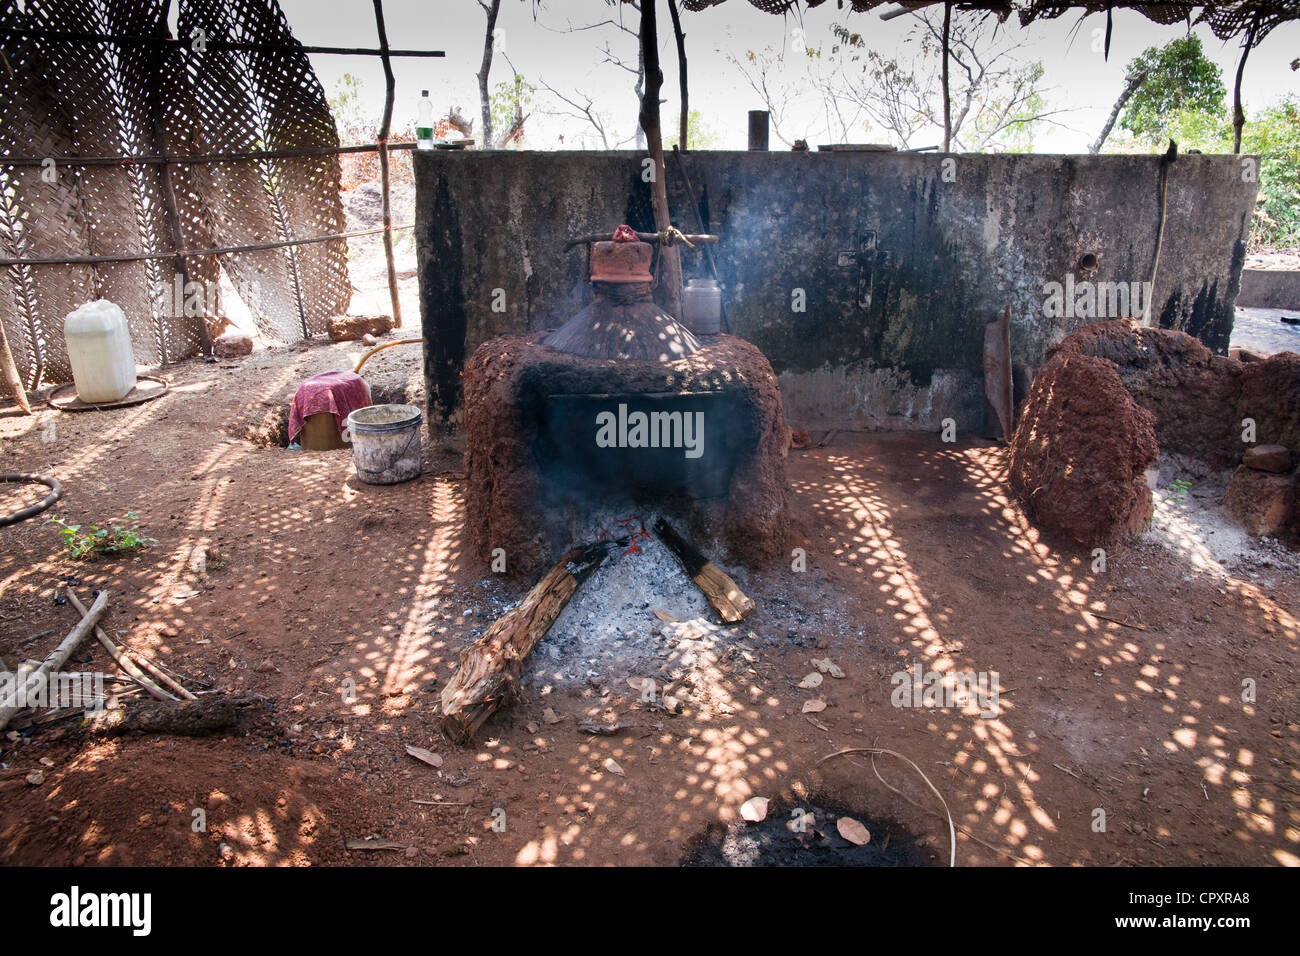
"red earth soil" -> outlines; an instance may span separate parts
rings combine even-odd
[[[293,452],[234,439],[225,431],[287,401],[294,383],[359,355],[341,344],[256,353],[239,366],[169,366],[170,395],[140,407],[86,415],[0,416],[5,469],[54,473],[69,490],[55,512],[83,523],[119,520],[130,510],[156,543],[139,560],[73,561],[39,518],[0,531],[0,660],[44,656],[77,618],[54,598],[67,577],[111,592],[107,632],[183,674],[192,685],[255,693],[267,699],[241,731],[198,740],[167,735],[60,741],[48,727],[0,746],[0,862],[9,864],[372,865],[678,864],[691,839],[754,795],[833,802],[916,833],[933,862],[948,862],[947,828],[932,795],[911,768],[882,757],[877,769],[907,800],[885,788],[864,757],[817,761],[845,747],[880,746],[906,754],[944,795],[958,828],[958,865],[1300,864],[1297,673],[1300,587],[1292,576],[1273,583],[1200,575],[1154,544],[1118,547],[1104,568],[1043,542],[1008,493],[1006,450],[977,441],[944,444],[930,434],[835,435],[827,446],[790,452],[792,545],[806,549],[806,572],[782,560],[762,569],[730,568],[759,609],[736,630],[735,650],[694,675],[696,693],[678,717],[648,708],[628,686],[590,686],[533,694],[492,719],[477,745],[461,750],[439,739],[436,703],[462,646],[527,587],[494,579],[467,539],[460,455],[427,445],[424,476],[391,488],[357,484],[346,452]],[[999,673],[1000,704],[988,719],[970,707],[893,707],[893,674],[911,668]],[[830,658],[846,676],[801,689],[814,659]],[[111,671],[104,651],[90,643],[73,663]],[[607,737],[578,729],[592,719],[632,724]],[[440,770],[408,757],[405,744],[437,751]],[[0,507],[7,512],[37,493],[5,488]],[[210,553],[206,574],[190,568],[198,547]],[[812,697],[827,703],[819,713],[802,712]],[[1255,699],[1243,703],[1244,680],[1254,681]]]

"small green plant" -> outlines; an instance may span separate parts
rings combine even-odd
[[[1170,496],[1175,499],[1182,497],[1188,494],[1193,483],[1187,479],[1180,478],[1172,480],[1173,490]]]
[[[151,544],[157,543],[156,539],[144,536],[140,531],[136,512],[128,512],[125,517],[133,523],[126,525],[114,525],[110,527],[89,526],[86,531],[81,524],[70,524],[62,517],[52,517],[45,523],[58,525],[61,539],[72,557],[79,560],[88,559],[96,555],[112,556],[143,551]]]

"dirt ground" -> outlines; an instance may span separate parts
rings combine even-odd
[[[283,403],[307,374],[350,366],[360,347],[318,344],[257,352],[241,362],[169,366],[170,394],[140,407],[72,416],[45,409],[31,419],[0,409],[0,470],[53,473],[68,490],[53,512],[84,524],[120,520],[131,510],[155,543],[139,560],[73,561],[40,518],[0,530],[0,661],[43,657],[76,622],[76,611],[55,601],[65,580],[111,591],[107,631],[201,686],[263,695],[244,731],[200,739],[154,736],[59,741],[48,727],[0,741],[0,862],[8,864],[364,865],[679,864],[702,833],[733,820],[748,797],[766,795],[787,809],[807,800],[848,808],[875,833],[911,833],[930,862],[948,864],[948,824],[917,768],[943,796],[955,822],[957,865],[1300,864],[1300,703],[1297,699],[1300,581],[1291,571],[1256,562],[1237,572],[1211,574],[1150,539],[1107,554],[1105,568],[1042,540],[1007,496],[1005,450],[976,440],[945,445],[931,434],[846,434],[789,456],[797,547],[806,550],[806,572],[785,563],[733,571],[759,609],[736,629],[734,648],[697,668],[682,713],[672,716],[618,682],[536,687],[489,723],[476,747],[457,749],[437,734],[437,701],[459,654],[529,583],[503,580],[470,556],[460,455],[425,438],[425,474],[411,483],[381,488],[356,482],[347,452],[294,452],[237,438]],[[894,707],[892,674],[909,669],[999,674],[1000,699],[988,718],[975,706]],[[418,348],[385,351],[366,377],[401,386],[420,405]],[[861,755],[818,761],[843,748],[876,746],[906,755],[917,769],[889,756],[871,760]],[[106,653],[92,641],[75,660],[79,668],[113,670]],[[7,486],[0,496],[5,513],[41,493]],[[817,688],[801,687],[817,659],[835,665]],[[436,751],[440,769],[406,756],[405,744]],[[589,722],[625,725],[609,736],[581,730]],[[199,548],[210,554],[206,574],[192,567]]]

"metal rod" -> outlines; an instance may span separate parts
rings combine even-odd
[[[395,81],[390,59],[387,53],[388,45],[382,0],[373,0],[378,36],[381,49],[384,53],[382,60],[386,88],[385,103],[381,127],[378,136],[380,170],[381,174],[381,198],[383,231],[383,241],[387,266],[389,289],[395,327],[402,327],[401,309],[391,230],[390,183],[389,158],[386,141],[389,134],[394,105]]]
[[[159,165],[166,163],[178,165],[324,156],[379,151],[378,142],[351,146],[301,148],[187,155],[106,156],[26,157],[0,157],[0,167],[44,166],[49,159],[54,159],[57,165],[84,166]],[[418,144],[414,142],[386,143],[388,150],[414,150]]]
[[[30,258],[0,258],[0,267],[34,265],[72,265],[129,262],[171,258],[178,255],[189,257],[220,255],[269,250],[377,234],[386,231],[381,227],[321,236],[220,248],[158,252],[123,255],[99,255],[68,257]],[[393,230],[412,228],[414,223],[392,226]]]
[[[182,38],[164,37],[148,37],[120,34],[104,34],[92,32],[31,29],[1,28],[0,37],[36,39],[81,44],[158,45],[190,49],[190,43]],[[312,54],[326,54],[368,56],[385,56],[382,49],[303,45],[298,43],[281,43],[209,40],[204,44],[208,51],[301,52]],[[388,50],[386,55],[391,57],[424,58],[445,58],[445,51],[417,50]]]

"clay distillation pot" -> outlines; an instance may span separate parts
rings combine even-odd
[[[652,298],[654,279],[651,269],[654,258],[653,245],[639,241],[629,226],[620,226],[611,240],[592,243],[590,284],[595,297],[592,303],[544,339],[542,344],[561,351],[586,358],[649,362],[670,362],[693,354],[700,349],[700,342],[683,326],[656,305]]]

